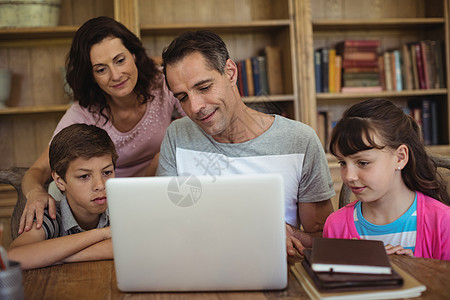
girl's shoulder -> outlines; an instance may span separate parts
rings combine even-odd
[[[342,207],[336,211],[332,213],[329,217],[329,218],[337,220],[345,221],[346,218],[351,217],[353,216],[353,212],[355,208],[355,206],[358,201],[356,200]]]

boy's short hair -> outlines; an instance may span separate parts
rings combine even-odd
[[[114,144],[106,131],[93,125],[81,124],[73,124],[65,128],[55,135],[51,142],[49,150],[49,158],[51,171],[54,171],[65,180],[65,176],[70,162],[71,162],[79,158],[89,159],[94,157],[98,157],[106,155],[111,155],[114,168],[118,157]]]

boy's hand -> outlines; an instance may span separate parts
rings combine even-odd
[[[103,236],[103,240],[111,239],[111,230],[109,226],[107,227],[97,229],[100,230],[102,232]]]
[[[36,217],[36,227],[37,229],[41,228],[43,220],[44,213],[44,209],[48,206],[48,210],[51,218],[55,220],[56,216],[55,199],[46,192],[42,191],[37,191],[35,192],[31,192],[26,195],[27,201],[20,219],[18,234],[20,234],[25,231],[29,231],[32,227],[33,223]]]
[[[393,246],[389,244],[385,246],[386,251],[388,255],[395,254],[401,255],[405,255],[413,257],[413,253],[411,249],[404,249],[401,245]]]

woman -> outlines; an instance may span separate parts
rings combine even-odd
[[[175,109],[179,114],[184,115],[178,101],[167,88],[163,74],[148,56],[140,40],[122,24],[108,17],[98,17],[89,20],[79,28],[75,35],[66,63],[67,74],[66,79],[74,94],[75,101],[60,121],[55,131],[54,135],[67,126],[76,123],[84,123],[100,127],[107,131],[114,143],[119,156],[116,166],[116,177],[155,175],[157,163],[157,155],[166,130],[170,123]],[[50,216],[55,218],[55,202],[43,186],[51,175],[47,148],[26,173],[23,179],[22,186],[27,203],[21,218],[19,233],[30,228],[36,213],[38,229],[41,225],[44,207],[48,204]]]

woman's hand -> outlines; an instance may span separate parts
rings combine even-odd
[[[54,219],[56,218],[56,212],[55,201],[53,197],[49,195],[46,191],[43,190],[39,191],[31,191],[26,195],[27,201],[20,220],[18,234],[20,234],[25,231],[29,231],[32,227],[34,219],[36,218],[36,227],[37,229],[41,228],[43,220],[44,213],[44,209],[48,206],[48,210],[51,218]]]

